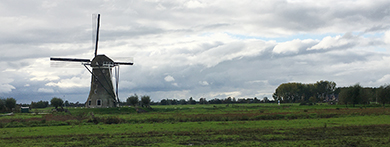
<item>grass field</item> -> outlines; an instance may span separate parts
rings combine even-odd
[[[154,106],[145,113],[137,113],[134,108],[129,107],[113,108],[96,108],[92,109],[68,108],[71,113],[27,114],[18,114],[0,117],[0,146],[190,146],[194,145],[211,146],[390,146],[390,109],[381,107],[371,107],[359,106],[352,108],[339,105],[330,105],[300,106],[296,104],[284,104],[280,106],[273,104],[238,104],[230,105],[184,105]],[[50,108],[38,110],[42,113],[50,113]]]

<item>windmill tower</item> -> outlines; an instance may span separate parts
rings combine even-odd
[[[62,61],[77,62],[81,62],[85,67],[91,74],[91,85],[89,95],[85,104],[85,107],[91,108],[100,107],[114,107],[119,106],[118,88],[119,78],[119,65],[133,65],[133,62],[115,62],[110,58],[103,54],[97,54],[99,36],[100,18],[100,13],[97,16],[97,26],[95,48],[94,57],[92,60],[88,59],[68,58],[50,58],[51,61]],[[116,82],[115,84],[116,88],[114,93],[114,86],[112,80],[112,71],[113,67],[115,70],[115,76]],[[89,65],[92,69],[88,68]]]

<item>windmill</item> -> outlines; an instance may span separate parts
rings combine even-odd
[[[119,106],[120,101],[118,95],[119,73],[119,65],[133,65],[133,62],[115,62],[110,58],[103,54],[97,54],[98,46],[99,35],[100,19],[100,13],[97,16],[97,25],[95,46],[94,57],[92,60],[88,59],[70,58],[55,58],[51,57],[50,60],[53,61],[81,62],[84,66],[91,74],[91,85],[89,95],[87,100],[84,107],[94,108],[95,107],[114,107]],[[115,78],[116,82],[115,84],[116,88],[114,93],[114,88],[112,80],[112,68],[116,69],[115,70]],[[92,69],[88,68],[89,65]]]

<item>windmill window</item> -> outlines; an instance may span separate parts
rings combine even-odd
[[[88,101],[88,105],[91,105],[91,101]]]
[[[101,100],[97,100],[97,105],[100,106],[101,104]]]

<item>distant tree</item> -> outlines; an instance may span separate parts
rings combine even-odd
[[[345,104],[346,106],[350,103],[351,103],[352,100],[351,93],[352,92],[350,87],[343,87],[345,88],[340,88],[339,97],[339,104]]]
[[[139,100],[138,95],[135,94],[127,98],[126,103],[129,105],[131,105],[135,107],[139,102]]]
[[[358,84],[354,84],[356,85],[352,86],[352,90],[350,94],[351,94],[351,97],[353,106],[354,108],[356,103],[357,104],[361,103],[362,98],[361,91],[362,87]]]
[[[206,98],[200,98],[199,101],[200,104],[207,104],[207,102]]]
[[[233,98],[229,97],[225,99],[224,102],[224,103],[229,104],[232,102],[232,99]]]
[[[64,101],[60,98],[55,97],[53,98],[52,98],[50,102],[52,106],[54,106],[56,110],[59,106],[60,107],[63,109],[63,106],[62,108]]]
[[[382,103],[382,104],[384,107],[386,103],[390,103],[390,85],[384,85],[382,86],[378,89],[376,93],[377,93],[377,96],[378,102]]]
[[[262,101],[265,103],[268,103],[269,101],[268,97],[264,97]]]
[[[358,84],[356,84],[354,85],[349,87],[341,88],[339,95],[339,100],[340,104],[346,104],[344,105],[352,104],[354,108],[356,104],[367,104],[369,100],[369,97],[365,89]]]
[[[188,104],[186,103],[188,102],[184,99],[180,99],[179,102],[179,104],[184,105]]]
[[[64,107],[70,106],[69,102],[66,100],[64,104],[66,106]]]
[[[150,103],[151,101],[150,96],[144,95],[145,96],[141,96],[141,98],[142,106],[149,107],[150,107]]]
[[[194,98],[190,97],[189,101],[188,99],[188,104],[193,104],[191,105],[196,104],[196,101],[192,99]]]
[[[5,105],[8,110],[9,108],[9,111],[13,111],[11,110],[16,107],[16,100],[13,98],[7,98],[5,101]]]
[[[176,99],[172,99],[171,103],[172,105],[176,105],[180,102]]]
[[[314,90],[317,94],[316,96],[321,99],[325,99],[327,97],[331,94],[333,94],[336,89],[336,83],[332,81],[321,81],[323,80],[319,81],[314,84],[315,88],[315,90]]]
[[[316,98],[313,96],[309,98],[309,101],[312,103],[316,103],[317,99],[316,101]]]
[[[216,98],[212,99],[207,102],[210,104],[222,104],[222,101],[220,99]]]
[[[6,100],[2,98],[0,98],[0,112],[2,112],[6,111],[6,107],[5,102]]]
[[[44,108],[48,107],[49,103],[48,101],[43,101],[41,100],[37,102],[31,102],[30,106],[32,107],[30,108]]]
[[[168,105],[168,103],[167,99],[162,99],[160,102],[161,105]]]

